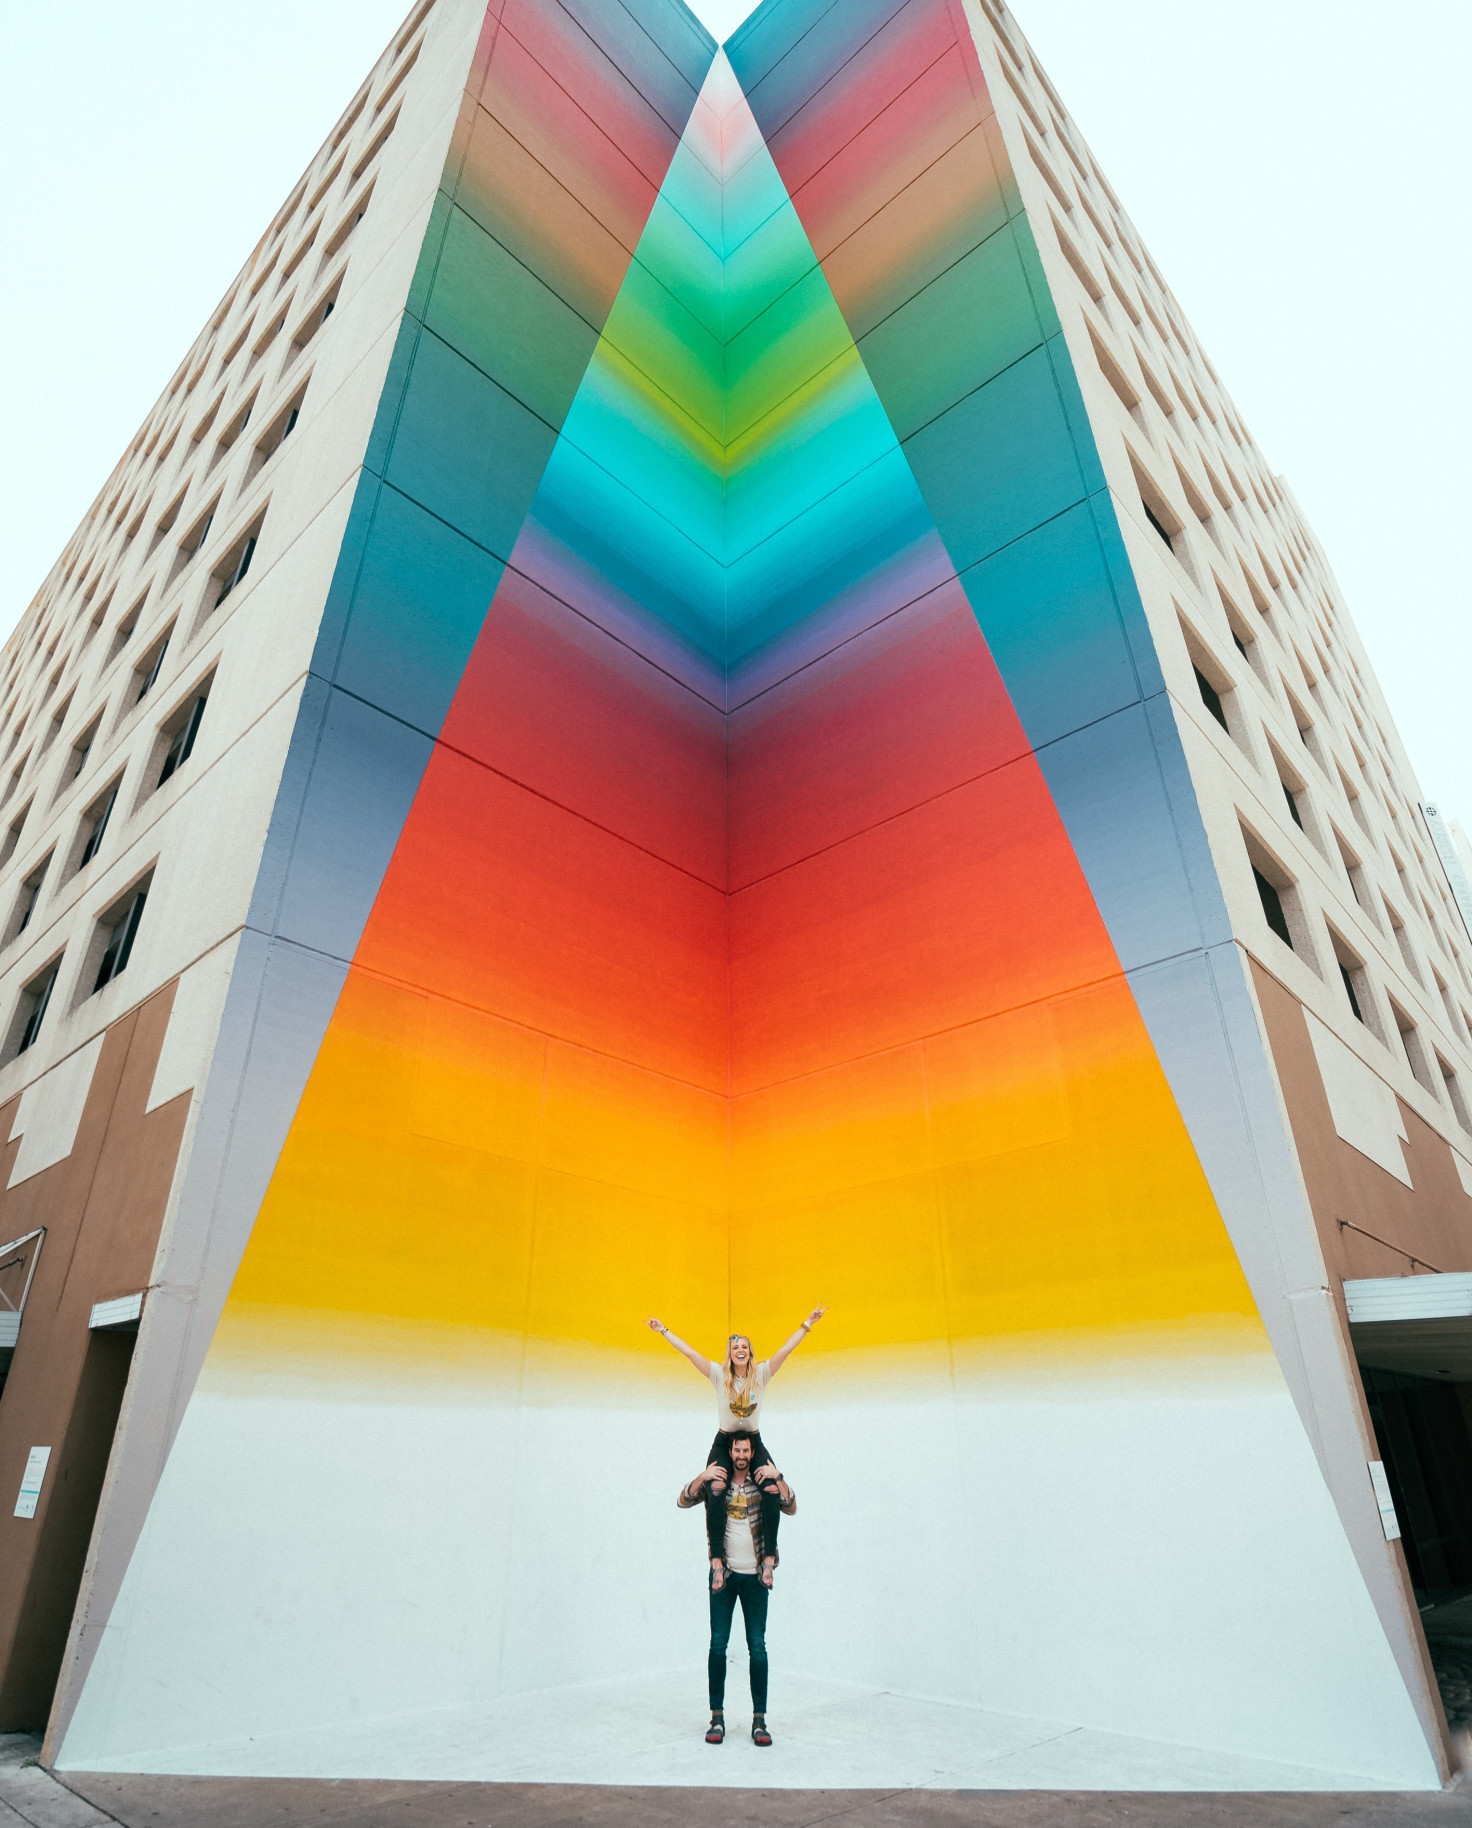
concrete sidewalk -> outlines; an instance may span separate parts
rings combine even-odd
[[[0,1828],[265,1828],[677,1828],[699,1821],[756,1824],[763,1828],[1040,1828],[1415,1828],[1472,1828],[1472,1786],[1463,1783],[1444,1793],[1225,1793],[903,1790],[760,1790],[167,1776],[68,1773],[62,1782],[38,1766],[39,1739],[0,1736]]]

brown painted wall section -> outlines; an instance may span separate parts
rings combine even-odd
[[[0,1145],[0,1240],[44,1224],[47,1229],[0,1408],[0,1730],[38,1730],[44,1723],[76,1588],[69,1572],[85,1553],[91,1513],[82,1506],[85,1528],[65,1522],[67,1494],[100,1485],[132,1339],[89,1334],[90,1309],[96,1302],[144,1289],[149,1282],[189,1106],[188,1093],[145,1112],[178,980],[173,981],[107,1030],[71,1155],[14,1187],[6,1186],[20,1140]],[[35,1519],[17,1519],[11,1513],[31,1446],[51,1445],[53,1452]],[[0,1106],[0,1138],[9,1134],[18,1099]],[[53,1499],[60,1507],[46,1529]]]
[[[1472,1271],[1472,1198],[1463,1191],[1449,1145],[1402,1101],[1398,1101],[1407,1140],[1405,1155],[1414,1188],[1408,1187],[1337,1136],[1301,1004],[1298,999],[1254,960],[1253,977],[1326,1263],[1337,1279],[1397,1276],[1411,1271],[1408,1254],[1439,1271]],[[1342,1219],[1360,1230],[1342,1229]]]

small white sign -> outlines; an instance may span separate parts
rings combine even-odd
[[[35,1516],[39,1498],[52,1449],[48,1446],[33,1446],[29,1454],[14,1511],[16,1517],[31,1518]]]
[[[1401,1533],[1383,1462],[1378,1460],[1367,1463],[1386,1541],[1393,1541],[1400,1538]]]

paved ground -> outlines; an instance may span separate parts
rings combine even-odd
[[[344,1828],[689,1828],[689,1824],[729,1824],[735,1828],[941,1828],[1419,1828],[1472,1828],[1472,1786],[1464,1782],[1441,1794],[1129,1793],[1042,1791],[805,1791],[225,1778],[68,1773],[63,1783],[36,1765],[38,1740],[0,1736],[0,1828]]]

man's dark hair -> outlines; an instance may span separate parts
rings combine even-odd
[[[733,1447],[736,1442],[744,1440],[750,1444],[754,1453],[757,1436],[749,1430],[737,1430],[729,1433],[726,1438],[728,1448]]]

